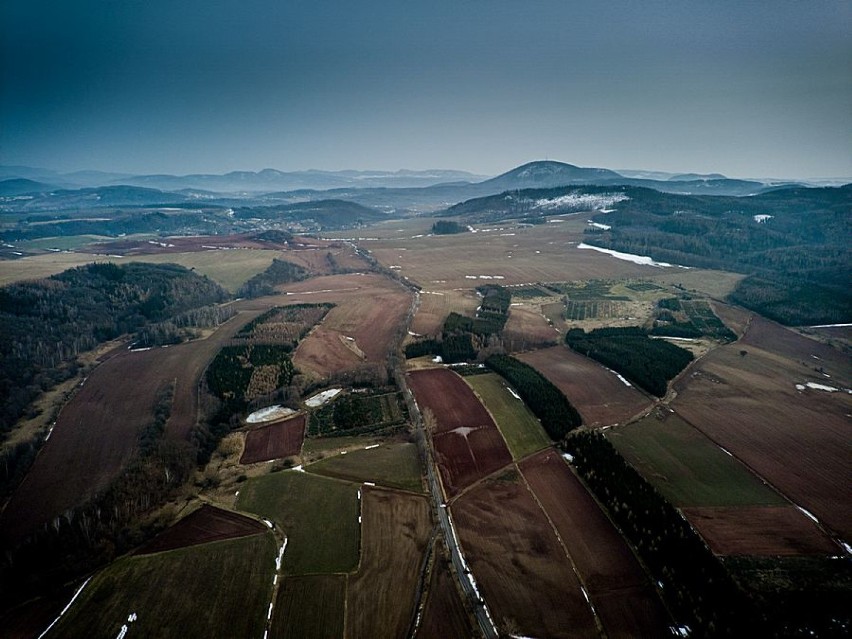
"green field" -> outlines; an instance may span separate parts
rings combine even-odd
[[[353,484],[295,471],[284,471],[249,480],[242,485],[237,502],[238,508],[272,520],[289,537],[283,563],[284,572],[289,575],[347,572],[353,571],[358,565],[360,542],[360,505],[357,495],[359,487]]]
[[[324,459],[307,467],[308,471],[322,475],[355,481],[370,481],[379,485],[417,492],[422,492],[421,471],[420,460],[416,444],[410,443],[390,443],[368,450],[363,449],[351,451],[344,455],[338,455]]]
[[[218,637],[226,628],[228,637],[261,637],[264,631],[268,606],[271,599],[276,550],[272,534],[261,534],[250,537],[211,543],[152,555],[126,557],[115,562],[94,577],[69,610],[49,633],[47,638],[114,639],[125,623],[128,627],[127,636],[184,639],[191,637]],[[133,612],[138,618],[133,622],[127,622]]]
[[[515,460],[521,459],[550,445],[551,441],[536,418],[523,401],[516,398],[510,393],[507,386],[500,376],[493,373],[464,378],[479,396],[488,410],[494,418]]]
[[[91,235],[79,235],[75,236],[67,236],[43,238],[16,242],[15,247],[19,250],[45,250],[52,249],[71,250],[94,243],[111,241],[115,238],[105,236]]]
[[[344,637],[344,616],[346,592],[346,575],[311,575],[284,578],[278,593],[270,635],[271,639],[292,639],[310,637]]]
[[[606,432],[606,436],[621,454],[674,505],[682,507],[760,505],[786,505],[785,501],[774,491],[765,485],[742,464],[724,452],[711,441],[676,415],[670,414],[662,421],[654,417],[648,417],[637,423]]]
[[[136,261],[143,261],[157,263],[176,263],[182,265],[210,278],[218,283],[233,294],[247,281],[255,275],[265,270],[280,253],[274,250],[238,249],[236,250],[207,250],[194,252],[137,256],[125,259]]]

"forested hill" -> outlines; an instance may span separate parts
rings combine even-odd
[[[465,222],[491,222],[507,219],[539,223],[549,216],[583,212],[606,228],[588,228],[586,243],[633,254],[647,255],[659,261],[697,267],[724,269],[749,275],[732,296],[732,300],[786,324],[799,325],[848,322],[852,319],[852,300],[847,283],[852,254],[852,185],[834,188],[784,188],[748,197],[681,195],[628,186],[609,187],[595,186],[521,190],[464,202],[448,209],[445,215],[461,217]]]
[[[178,316],[191,310],[225,300],[228,294],[215,283],[178,265],[134,263],[119,266],[109,263],[98,263],[72,269],[46,279],[9,285],[0,289],[0,323],[3,327],[3,339],[0,346],[0,436],[11,428],[38,394],[74,373],[76,356],[108,340]]]
[[[849,268],[852,263],[852,184],[837,188],[799,188],[778,190],[747,198],[675,196],[644,190],[629,192],[629,199],[617,203],[613,212],[596,216],[596,221],[605,223],[610,229],[589,229],[587,243],[624,252],[651,256],[655,260],[692,266],[725,269],[749,275],[731,296],[732,300],[783,323],[794,325],[849,322],[852,317],[852,296],[848,287]]]

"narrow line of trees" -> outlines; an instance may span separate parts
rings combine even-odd
[[[518,393],[533,413],[539,418],[543,427],[553,441],[560,441],[571,431],[582,424],[581,416],[560,390],[554,386],[551,382],[532,367],[508,355],[493,355],[485,361],[486,366],[504,377]]]

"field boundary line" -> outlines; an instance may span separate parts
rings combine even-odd
[[[596,626],[599,634],[602,639],[607,639],[608,636],[603,626],[602,622],[594,605],[591,600],[591,594],[583,577],[580,573],[575,562],[562,538],[553,521],[527,480],[522,470],[518,464],[515,464],[516,469],[523,482],[524,486],[535,502],[547,520],[551,529],[555,536],[579,583],[595,621]]]

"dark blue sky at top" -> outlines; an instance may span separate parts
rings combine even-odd
[[[493,175],[530,160],[548,157],[585,166],[710,172],[759,177],[852,176],[852,4],[846,0],[635,1],[503,0],[303,0],[5,0],[0,7],[0,163],[37,165],[61,170],[94,169],[134,172],[218,172],[237,169],[456,168]]]

